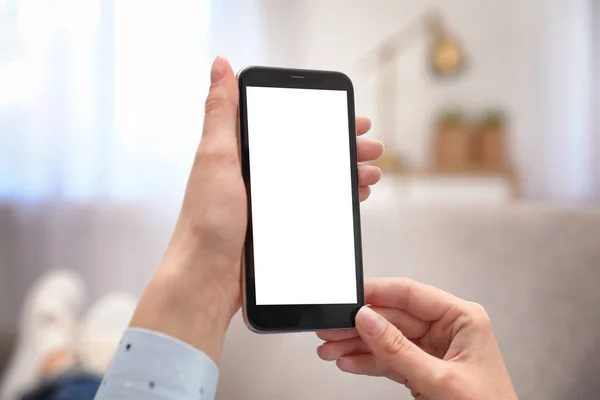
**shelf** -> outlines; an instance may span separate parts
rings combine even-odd
[[[399,203],[397,202],[448,204],[502,204],[518,200],[520,196],[517,175],[511,171],[494,171],[472,170],[466,171],[429,170],[423,169],[389,173],[384,173],[382,180],[373,190],[373,206]]]

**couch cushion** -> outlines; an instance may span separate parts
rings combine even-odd
[[[433,284],[467,299],[483,303],[490,315],[520,398],[534,399],[597,398],[600,391],[600,284],[600,213],[595,211],[555,209],[531,206],[489,208],[409,207],[390,210],[363,210],[363,225],[365,272],[366,276],[402,276]],[[301,334],[265,337],[249,333],[240,320],[236,319],[229,334],[221,369],[220,399],[243,398],[328,399],[336,397],[358,399],[385,398],[411,398],[396,385],[381,379],[348,376],[336,370],[335,365],[320,361],[314,351],[319,342],[312,334]]]

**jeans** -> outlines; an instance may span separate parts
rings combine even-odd
[[[80,371],[74,370],[62,374],[43,383],[40,386],[24,396],[21,400],[93,400],[102,380],[99,376]]]

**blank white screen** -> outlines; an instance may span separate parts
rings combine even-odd
[[[347,91],[334,90],[246,87],[253,232],[256,305],[341,304],[357,304],[355,257]]]

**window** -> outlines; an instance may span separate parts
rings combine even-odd
[[[208,80],[209,1],[183,0],[172,3],[156,0],[101,1],[96,0],[5,0],[0,2],[0,145],[0,196],[39,201],[55,198],[71,201],[88,201],[99,198],[111,201],[140,201],[148,198],[169,200],[180,198],[201,133],[204,102]]]

